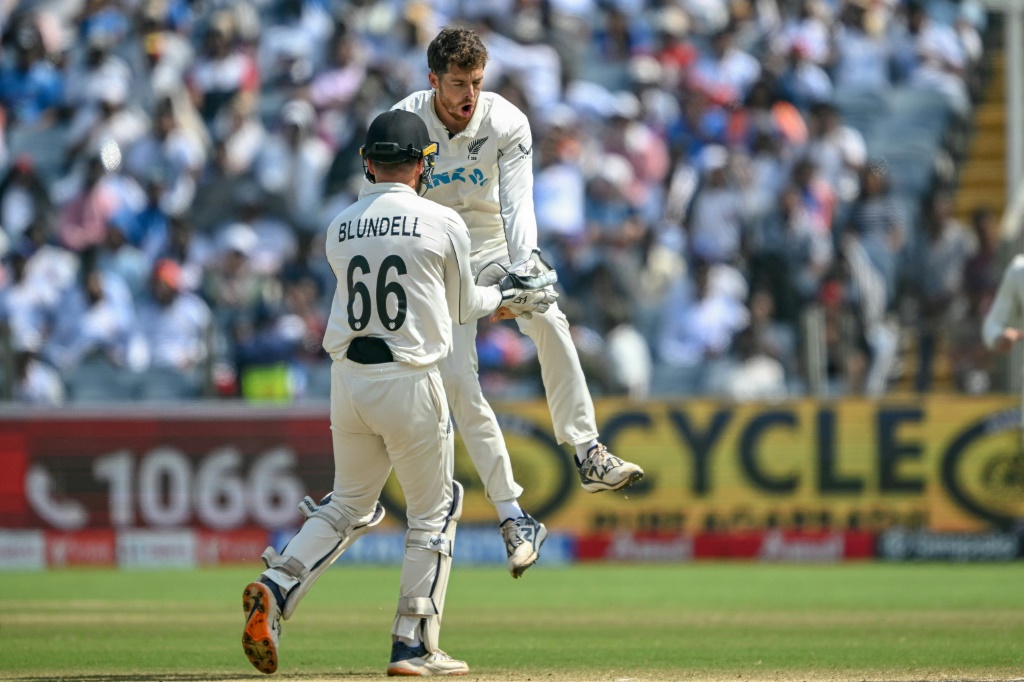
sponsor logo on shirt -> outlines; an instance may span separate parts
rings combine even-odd
[[[432,176],[432,187],[437,187],[442,184],[447,185],[455,182],[470,183],[481,187],[489,181],[478,168],[473,169],[472,172],[467,174],[465,167],[459,167],[449,172],[435,172]]]

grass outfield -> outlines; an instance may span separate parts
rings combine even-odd
[[[864,564],[817,566],[702,563],[677,566],[591,566],[560,568],[536,567],[515,582],[500,568],[455,568],[450,584],[443,643],[448,652],[469,662],[476,680],[596,680],[1003,680],[1024,678],[1024,565]],[[223,568],[188,572],[118,572],[107,569],[3,574],[4,598],[0,616],[0,679],[32,680],[147,681],[251,680],[264,678],[252,669],[241,650],[241,588],[255,575],[255,568]],[[314,681],[384,676],[398,582],[398,568],[345,567],[329,571],[284,626],[280,668],[275,678]]]

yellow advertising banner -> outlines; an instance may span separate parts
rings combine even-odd
[[[543,402],[495,405],[511,456],[517,481],[524,487],[521,506],[553,529],[587,532],[611,529],[685,531],[781,528],[878,530],[895,525],[950,531],[970,531],[1010,526],[1024,519],[1024,455],[1021,448],[1020,403],[1006,396],[980,398],[952,396],[884,401],[852,400],[822,401],[806,400],[772,404],[741,405],[703,400],[657,403],[605,400],[595,403],[601,437],[611,451],[639,464],[647,471],[644,481],[622,492],[589,494],[581,490],[568,446],[558,446],[553,439],[547,407]],[[457,441],[456,476],[468,490],[463,521],[492,524],[497,519],[461,441]],[[391,480],[385,495],[400,504],[399,487]]]

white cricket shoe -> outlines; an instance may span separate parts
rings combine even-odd
[[[506,519],[499,528],[504,540],[508,559],[507,566],[513,578],[518,578],[538,560],[540,549],[548,534],[545,526],[529,515],[525,514],[517,519]]]
[[[243,593],[243,606],[246,616],[246,623],[242,638],[243,648],[247,657],[256,669],[269,675],[277,670],[278,660],[278,646],[281,629],[280,621],[281,611],[268,586],[260,582],[253,582],[246,586]]]
[[[418,647],[413,648],[399,641],[394,641],[392,648],[391,658],[387,671],[387,676],[456,676],[468,674],[470,670],[466,662],[454,659],[441,650],[429,653],[422,642]]]
[[[578,465],[578,469],[583,489],[588,492],[592,493],[610,490],[618,490],[626,487],[641,479],[644,475],[643,470],[635,464],[625,461],[609,452],[604,444],[599,443],[588,451],[586,459]]]

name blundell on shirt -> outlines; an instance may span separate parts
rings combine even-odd
[[[399,216],[372,218],[361,218],[354,221],[347,221],[340,223],[338,235],[338,242],[369,237],[398,236],[406,236],[420,238],[421,234],[417,231],[418,223],[418,217],[414,217],[410,227],[407,216]]]

